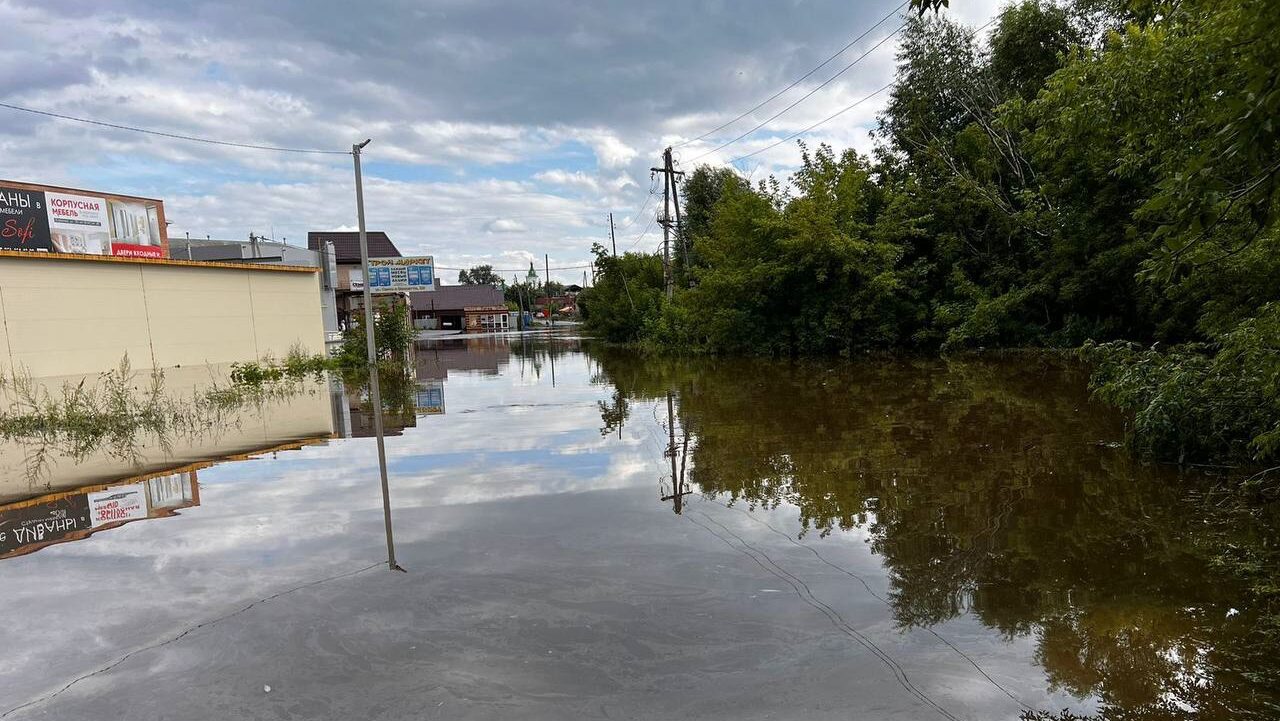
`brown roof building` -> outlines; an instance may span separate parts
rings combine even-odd
[[[336,276],[333,281],[337,319],[340,329],[350,327],[353,313],[362,308],[363,278],[358,231],[314,231],[308,233],[308,249],[318,251],[327,243],[331,243],[334,250],[334,263],[336,267]],[[392,257],[403,257],[401,253],[384,231],[368,231],[367,236],[369,258]]]
[[[422,328],[448,330],[452,329],[467,332],[482,332],[503,331],[509,328],[509,312],[501,289],[491,285],[459,285],[451,286],[437,285],[435,291],[423,291],[410,293],[415,325]]]
[[[322,231],[308,233],[308,249],[315,251],[319,251],[325,242],[333,243],[337,264],[360,264],[361,260],[358,231]],[[366,233],[370,257],[402,257],[401,253],[384,231],[370,231]]]

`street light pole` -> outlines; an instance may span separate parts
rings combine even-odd
[[[405,570],[396,563],[393,537],[388,477],[385,448],[381,398],[379,382],[373,306],[370,283],[369,256],[362,185],[361,162],[361,150],[372,141],[368,139],[352,146],[354,166],[360,252],[363,277],[364,320],[369,371],[370,397],[378,454],[389,570]]]

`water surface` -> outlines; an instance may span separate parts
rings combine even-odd
[[[1242,582],[1213,562],[1223,543],[1248,544],[1267,529],[1214,526],[1195,495],[1210,480],[1136,462],[1121,447],[1122,419],[1090,402],[1079,369],[1038,359],[795,363],[753,360],[661,361],[561,340],[478,340],[420,347],[411,401],[398,405],[388,449],[398,560],[408,573],[387,571],[375,447],[364,434],[358,388],[333,401],[333,428],[347,437],[199,469],[196,503],[0,561],[0,587],[8,610],[0,664],[0,713],[8,718],[883,719],[1014,719],[1028,709],[1098,713],[1108,718],[1267,718],[1274,710],[1274,658],[1256,644],[1259,617]]]

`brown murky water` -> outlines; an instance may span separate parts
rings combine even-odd
[[[1222,560],[1274,542],[1274,528],[1263,513],[1226,516],[1209,511],[1201,492],[1219,479],[1136,462],[1120,447],[1122,419],[1090,402],[1080,369],[1038,358],[794,363],[756,360],[656,361],[563,338],[551,341],[485,339],[421,347],[415,384],[388,443],[400,575],[381,568],[383,530],[372,439],[355,437],[200,469],[196,495],[145,522],[116,524],[0,562],[0,590],[6,597],[5,653],[0,655],[0,713],[10,718],[260,718],[1017,719],[1024,711],[1069,711],[1112,719],[1273,718],[1279,662],[1263,631],[1273,620],[1248,584],[1277,570],[1246,572]],[[338,435],[359,435],[359,403],[331,402]]]

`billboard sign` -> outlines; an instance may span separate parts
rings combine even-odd
[[[87,494],[91,524],[95,528],[106,524],[147,518],[148,514],[145,484],[138,483],[112,487],[106,490]]]
[[[73,191],[55,187],[0,181],[0,250],[9,250],[155,258],[167,256],[167,236],[162,201],[100,193]]]
[[[18,188],[0,186],[0,249],[35,252],[48,252],[52,251],[49,225],[44,193]]]
[[[444,381],[437,379],[429,379],[417,383],[415,404],[417,413],[424,415],[441,415],[445,413],[444,396]]]
[[[107,202],[104,198],[51,192],[45,192],[52,247],[55,252],[110,255],[110,231]]]
[[[377,293],[394,293],[410,291],[428,291],[434,289],[434,265],[432,256],[369,258],[369,286],[371,291]]]
[[[75,495],[35,504],[0,508],[0,557],[29,549],[33,546],[44,546],[60,541],[77,532],[88,531],[91,527],[88,506],[84,495]]]

